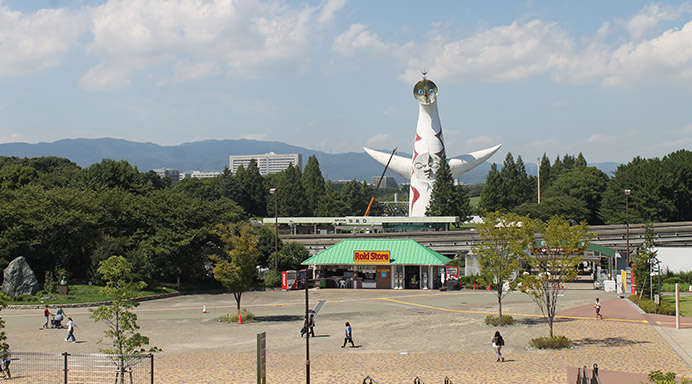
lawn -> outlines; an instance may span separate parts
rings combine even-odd
[[[55,298],[41,300],[41,296],[37,295],[31,296],[29,295],[17,297],[6,304],[13,305],[60,304],[67,304],[84,303],[108,301],[108,298],[99,293],[99,286],[91,285],[69,285],[68,296],[60,296],[55,294],[49,295]],[[177,292],[173,289],[162,287],[158,287],[153,290],[146,290],[140,291],[138,296],[140,297],[166,293]]]
[[[692,296],[680,296],[680,315],[684,317],[692,317]],[[663,303],[668,303],[674,307],[675,305],[675,295],[665,295],[661,297]]]

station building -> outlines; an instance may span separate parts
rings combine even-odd
[[[301,264],[314,268],[315,278],[320,281],[320,286],[328,288],[369,288],[392,289],[432,289],[440,287],[444,266],[450,259],[410,239],[395,240],[391,239],[345,239],[307,259]]]

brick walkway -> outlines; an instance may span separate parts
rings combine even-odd
[[[497,364],[489,340],[496,328],[483,325],[486,314],[497,314],[496,296],[484,291],[440,292],[324,290],[311,292],[310,308],[315,308],[319,300],[325,303],[317,318],[317,337],[311,339],[311,383],[360,383],[369,374],[378,384],[411,383],[417,375],[425,384],[442,383],[447,376],[455,383],[566,383],[568,369],[597,363],[602,370],[644,375],[656,369],[675,372],[680,376],[692,378],[692,369],[659,331],[665,329],[673,343],[684,343],[685,337],[691,339],[692,327],[678,330],[669,328],[670,319],[640,315],[627,301],[601,291],[585,290],[568,290],[560,300],[560,317],[555,325],[555,333],[567,336],[575,343],[572,349],[557,351],[541,351],[528,348],[530,338],[545,335],[546,329],[535,304],[521,293],[511,293],[503,302],[504,312],[513,314],[519,325],[499,329],[508,343],[502,351],[508,361]],[[165,349],[155,359],[156,383],[252,383],[256,381],[255,338],[256,332],[266,331],[268,352],[267,369],[269,383],[305,383],[305,340],[298,335],[305,298],[303,292],[250,292],[243,296],[243,306],[266,320],[242,325],[217,323],[215,318],[235,308],[231,295],[205,295],[180,297],[145,303],[137,309],[143,334],[151,337],[152,344]],[[89,320],[87,311],[74,309],[69,314],[77,319],[79,344],[64,343],[64,331],[36,329],[43,322],[39,312],[26,310],[2,310],[10,343],[14,351],[78,352],[83,353],[96,352],[103,329]],[[344,321],[350,321],[354,328],[354,339],[359,348],[341,348]],[[597,295],[601,298],[605,320],[595,320],[592,303]],[[202,303],[210,313],[201,314]],[[692,325],[692,319],[684,319],[685,326]]]

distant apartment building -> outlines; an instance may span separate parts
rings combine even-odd
[[[175,183],[177,182],[181,179],[181,175],[179,170],[173,169],[163,168],[161,169],[155,169],[153,170],[159,177],[164,178],[170,178],[174,184]]]
[[[302,154],[277,154],[273,152],[261,155],[233,155],[229,156],[229,168],[234,175],[241,164],[246,169],[252,159],[256,160],[260,175],[265,176],[268,174],[277,173],[283,171],[290,165],[297,166],[302,169]]]
[[[183,178],[213,178],[218,176],[222,174],[222,172],[211,172],[191,171],[193,172],[188,172],[184,173]]]
[[[385,176],[384,178],[383,176],[381,183],[380,182],[380,187],[385,188],[397,188],[398,184],[394,178],[389,176]],[[372,176],[371,180],[371,184],[372,186],[376,186],[380,178],[379,176]]]

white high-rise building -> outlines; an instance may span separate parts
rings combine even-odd
[[[268,174],[277,173],[286,169],[290,165],[297,166],[302,169],[302,154],[277,154],[273,152],[261,155],[233,155],[229,156],[229,168],[234,175],[241,164],[245,168],[247,168],[252,158],[256,160],[260,175],[264,176]]]

